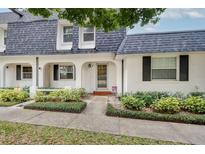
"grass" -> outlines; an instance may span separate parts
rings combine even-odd
[[[90,144],[94,145],[101,144],[120,144],[133,145],[138,144],[142,145],[175,144],[181,144],[179,143],[150,139],[135,137],[121,136],[113,135],[105,133],[98,133],[73,129],[68,129],[52,127],[44,126],[39,126],[28,124],[15,123],[0,121],[0,144],[62,144],[66,145],[68,144],[77,145],[82,145],[80,144],[86,145]]]
[[[205,125],[205,115],[186,114],[167,114],[161,113],[149,112],[139,111],[135,111],[124,109],[117,109],[112,106],[112,104],[108,104],[107,106],[106,115],[111,116],[122,117],[126,118],[141,119],[149,120],[160,121],[166,121],[170,122],[185,123],[194,124]]]
[[[20,103],[18,102],[0,102],[0,107],[7,107],[12,106]]]
[[[59,102],[37,102],[29,104],[23,107],[26,109],[43,110],[50,111],[54,111],[67,112],[76,113],[80,113],[85,109],[86,105],[86,103],[84,102],[61,102],[63,103]]]

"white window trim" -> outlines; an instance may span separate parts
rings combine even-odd
[[[32,66],[26,65],[21,65],[21,78],[22,76],[21,80],[32,80],[33,78],[33,70]],[[23,71],[23,67],[31,67],[32,69],[31,73],[32,77],[30,78],[24,78],[23,74],[24,72]]]
[[[93,31],[94,35],[94,40],[92,41],[84,41],[84,31],[83,31],[85,27],[80,27],[79,30],[79,39],[80,37],[79,42],[79,48],[85,49],[94,48],[95,48],[96,44],[96,29],[94,26],[94,33]],[[85,32],[88,33],[92,33],[90,32]]]
[[[179,73],[177,72],[179,71],[178,66],[178,62],[179,64],[178,60],[178,56],[159,56],[161,57],[155,56],[151,56],[151,76],[151,81],[178,81],[179,77],[178,76]],[[153,60],[152,59],[154,59],[155,58],[176,58],[176,79],[153,79],[152,76]]]
[[[7,24],[0,24],[0,29],[2,34],[0,35],[4,38],[0,38],[0,52],[4,52],[6,48],[6,44],[4,44],[4,39],[5,35],[4,31],[6,30],[7,32]]]
[[[63,25],[61,29],[61,44],[71,45],[72,46],[73,39],[71,42],[64,42],[64,34],[65,36],[64,31],[64,27],[72,27],[72,32],[73,30],[73,26],[69,25]],[[72,39],[73,37],[73,33],[71,32],[72,33],[67,33],[67,35],[70,34],[72,34]]]
[[[62,20],[61,22],[61,19],[58,23],[57,32],[57,40],[56,38],[57,44],[56,49],[59,50],[69,50],[71,49],[73,45],[73,41],[71,42],[65,42],[63,41],[63,37],[64,35],[63,30],[65,26],[69,26],[73,27],[73,24],[69,23],[68,21]]]
[[[75,76],[74,72],[75,74],[74,69],[74,65],[65,65],[61,64],[63,65],[59,65],[59,73],[58,74],[59,80],[74,80],[74,74]],[[61,79],[60,75],[61,71],[60,73],[60,67],[64,67],[62,66],[72,66],[73,68],[73,73],[72,71],[73,75],[73,78],[71,79]],[[69,73],[71,73],[70,71]]]

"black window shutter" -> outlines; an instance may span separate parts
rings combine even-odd
[[[54,80],[58,80],[58,79],[59,75],[58,77],[59,72],[58,74],[59,70],[59,65],[53,65],[53,71],[54,69],[53,74],[53,78]]]
[[[151,81],[151,56],[143,56],[143,67],[142,65],[143,69],[142,67],[143,71],[143,81]]]
[[[189,56],[187,55],[180,55],[180,81],[188,81],[189,79]]]
[[[16,80],[21,80],[21,65],[16,65]]]

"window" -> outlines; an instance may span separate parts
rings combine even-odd
[[[95,38],[94,32],[94,28],[92,27],[86,27],[88,28],[83,28],[83,41],[86,42],[94,41],[94,36]]]
[[[4,31],[4,45],[6,45],[7,35],[7,31],[5,29]]]
[[[60,68],[60,79],[73,79],[73,77],[74,71],[73,66],[71,66],[61,65]]]
[[[23,79],[32,79],[32,67],[28,66],[23,66],[22,72],[23,76]]]
[[[71,26],[64,26],[63,29],[63,42],[65,43],[72,42],[72,38],[73,36],[72,31],[73,27]]]
[[[162,58],[152,58],[152,79],[176,79],[176,57],[164,57]]]

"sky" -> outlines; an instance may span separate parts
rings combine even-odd
[[[145,26],[142,27],[138,25],[135,25],[135,27],[127,32],[129,34],[146,33],[161,32],[174,31],[193,30],[205,30],[205,9],[196,9],[192,8],[188,9],[181,9],[175,8],[177,9],[166,9],[166,10],[160,17],[160,21],[156,24],[149,24]],[[2,9],[0,7],[0,12],[7,12],[10,10],[8,9]]]

